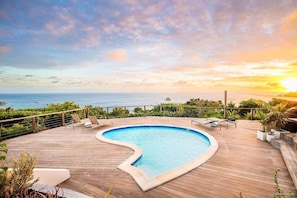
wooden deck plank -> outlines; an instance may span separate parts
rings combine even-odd
[[[286,192],[291,191],[295,193],[294,186],[279,150],[272,148],[269,143],[260,141],[256,139],[256,130],[261,127],[258,121],[253,121],[239,120],[237,128],[231,127],[227,128],[223,126],[221,131],[217,129],[209,129],[195,124],[191,125],[191,118],[145,117],[141,118],[124,118],[112,120],[114,127],[135,124],[159,124],[174,125],[195,128],[207,132],[215,137],[219,145],[219,149],[213,157],[201,166],[180,177],[158,187],[146,192],[142,191],[130,175],[116,168],[134,152],[131,149],[98,141],[94,136],[103,127],[93,131],[89,130],[82,131],[78,126],[74,129],[62,127],[11,139],[6,141],[9,150],[8,158],[19,156],[21,150],[23,149],[31,153],[38,152],[37,162],[36,167],[63,168],[68,168],[71,172],[71,178],[62,184],[62,187],[74,190],[95,197],[100,197],[112,187],[112,197],[191,197],[238,197],[241,191],[244,197],[271,197],[274,189],[274,172],[278,167],[281,170],[278,177],[281,188]],[[109,128],[109,125],[103,129]]]

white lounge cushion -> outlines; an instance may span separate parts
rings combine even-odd
[[[84,125],[84,127],[89,128],[93,125],[92,124],[91,122],[86,122]]]

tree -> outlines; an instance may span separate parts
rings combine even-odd
[[[272,123],[276,130],[280,130],[287,122],[288,114],[286,106],[286,104],[283,104],[281,103],[275,106],[271,107],[270,112],[266,115],[265,122],[268,123]]]
[[[115,107],[117,108],[113,108],[112,112],[109,114],[112,115],[114,117],[124,117],[128,116],[130,112],[128,112],[130,111],[121,107]]]
[[[265,105],[267,105],[267,103],[261,100],[251,99],[247,100],[245,100],[240,102],[239,107],[239,112],[238,112],[241,117],[245,117],[246,116],[250,113],[254,114],[256,112],[251,112],[251,108],[264,108]]]
[[[80,108],[79,105],[78,105],[73,101],[68,101],[63,103],[59,104],[61,103],[47,105],[45,108],[47,111],[63,111],[75,109]]]

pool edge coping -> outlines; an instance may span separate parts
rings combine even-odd
[[[119,169],[131,175],[138,185],[143,191],[147,191],[163,184],[169,181],[179,177],[185,174],[198,167],[204,163],[212,157],[216,152],[218,148],[218,144],[216,140],[213,136],[206,132],[196,129],[189,127],[187,127],[172,125],[148,124],[139,124],[135,125],[131,125],[115,127],[104,130],[96,133],[96,138],[101,141],[130,148],[134,151],[132,155],[118,166]],[[134,144],[117,141],[106,138],[101,135],[108,131],[118,129],[130,127],[137,127],[139,126],[157,126],[174,127],[186,129],[194,131],[202,134],[208,138],[210,143],[210,147],[201,155],[197,158],[181,166],[175,168],[159,175],[155,177],[151,178],[146,177],[140,170],[135,167],[131,165],[142,155],[142,149]]]

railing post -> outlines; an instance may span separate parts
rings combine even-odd
[[[36,120],[35,117],[32,117],[32,130],[34,133],[37,132]]]
[[[89,108],[85,108],[83,109],[84,113],[84,118],[87,118],[89,115]]]
[[[162,116],[162,105],[160,103],[160,116]]]
[[[146,106],[144,106],[144,116],[146,116]]]
[[[87,117],[86,113],[86,109],[84,107],[83,112],[83,118],[86,118]]]
[[[107,113],[106,117],[108,120],[109,111],[109,107],[107,107]]]
[[[224,119],[228,118],[227,117],[227,92],[225,89],[224,96]]]
[[[61,115],[62,121],[62,126],[65,126],[65,113],[63,111]]]
[[[0,141],[2,140],[2,136],[1,138],[2,134],[2,122],[0,125]]]

